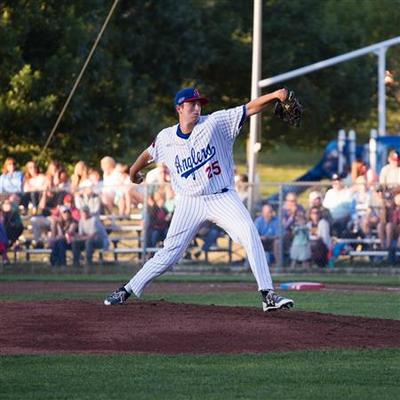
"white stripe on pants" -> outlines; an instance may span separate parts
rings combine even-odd
[[[248,257],[249,263],[258,285],[258,290],[267,290],[273,288],[272,281],[264,250],[259,236],[250,215],[235,191],[230,191],[223,193],[197,197],[181,196],[177,199],[176,208],[163,247],[150,259],[145,263],[141,269],[129,282],[126,286],[139,298],[143,291],[151,281],[162,274],[179,261],[204,221],[209,220],[214,222],[227,232],[234,241],[240,243],[245,249]]]

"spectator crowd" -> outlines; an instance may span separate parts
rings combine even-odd
[[[35,248],[47,247],[51,249],[50,263],[54,266],[66,266],[66,251],[71,250],[73,254],[73,264],[78,266],[82,261],[81,251],[85,251],[85,263],[90,265],[93,260],[93,253],[96,248],[105,249],[109,246],[108,234],[99,216],[106,213],[113,214],[115,206],[119,218],[127,218],[133,208],[143,204],[143,193],[142,188],[131,183],[126,165],[119,164],[111,157],[107,156],[100,161],[100,170],[90,167],[83,161],[78,161],[74,166],[72,173],[68,174],[67,169],[58,161],[50,161],[45,172],[41,172],[35,161],[28,161],[22,170],[18,168],[14,159],[10,157],[5,160],[0,177],[0,198],[1,202],[0,221],[0,249],[4,263],[9,263],[6,249],[17,249],[21,244],[21,237],[26,225],[30,226],[32,233],[31,245]],[[24,217],[29,218],[29,224],[23,224]]]
[[[310,264],[322,267],[332,265],[336,258],[348,248],[355,249],[349,243],[357,243],[362,242],[364,250],[374,245],[374,250],[385,250],[388,255],[387,261],[391,264],[395,264],[399,261],[396,254],[400,249],[400,160],[398,152],[393,149],[388,152],[387,162],[378,175],[368,168],[367,164],[361,161],[354,162],[349,174],[332,174],[330,186],[326,192],[320,188],[313,188],[308,193],[308,203],[305,207],[301,204],[295,191],[286,193],[281,212],[281,220],[278,219],[278,210],[274,211],[272,205],[268,204],[263,205],[260,216],[256,218],[255,223],[262,240],[267,258],[272,262],[279,261],[282,256],[287,258],[292,269],[299,264],[305,266]],[[282,249],[278,246],[282,236]]]
[[[54,266],[65,266],[67,262],[66,251],[71,250],[74,265],[79,266],[83,259],[86,264],[92,264],[94,249],[107,249],[109,242],[108,234],[99,216],[106,214],[124,219],[129,217],[133,209],[146,209],[146,215],[142,215],[142,225],[146,234],[146,245],[151,248],[160,246],[166,237],[175,206],[175,195],[169,183],[170,179],[168,169],[162,163],[147,173],[146,182],[149,188],[146,196],[142,185],[131,184],[127,166],[116,162],[112,157],[108,156],[100,160],[99,169],[89,167],[83,160],[76,163],[70,175],[59,161],[50,161],[45,172],[41,172],[35,161],[28,161],[22,170],[18,168],[14,159],[10,157],[5,160],[0,177],[0,251],[4,263],[9,263],[7,250],[19,248],[21,236],[26,228],[22,220],[28,217],[32,237],[31,246],[36,248],[47,247],[51,249],[50,263]],[[394,149],[388,153],[387,163],[377,175],[362,162],[355,162],[349,174],[333,174],[328,191],[316,186],[303,195],[297,190],[286,192],[282,207],[268,203],[260,205],[260,214],[254,221],[262,242],[269,263],[285,263],[295,268],[299,265],[306,267],[313,265],[323,268],[329,265],[344,249],[338,238],[377,238],[380,249],[388,251],[389,262],[397,262],[396,252],[400,247],[400,178],[399,155]],[[203,226],[193,243],[195,258],[217,246],[217,240],[225,233],[211,221]],[[245,173],[235,177],[236,189],[242,201],[247,204],[248,181]]]

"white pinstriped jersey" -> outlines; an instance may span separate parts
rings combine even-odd
[[[225,188],[234,189],[234,175],[233,144],[246,118],[246,109],[244,105],[226,110],[218,111],[206,116],[201,116],[190,135],[186,138],[181,134],[178,124],[164,129],[158,134],[155,141],[147,150],[155,162],[162,162],[166,164],[170,172],[172,185],[175,193],[188,196],[207,195],[220,192]]]

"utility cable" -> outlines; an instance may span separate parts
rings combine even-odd
[[[64,115],[67,108],[78,86],[89,63],[106,28],[117,5],[120,0],[115,0],[112,6],[94,43],[78,76],[73,86],[55,123],[39,156],[39,159],[41,159],[49,144]]]

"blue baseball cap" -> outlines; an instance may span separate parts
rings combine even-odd
[[[200,101],[201,104],[205,104],[209,102],[207,98],[200,95],[199,91],[195,88],[184,88],[176,93],[174,102],[176,106],[179,105],[183,104],[185,102],[189,102]]]

